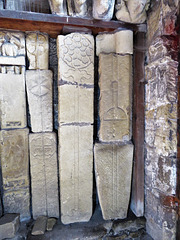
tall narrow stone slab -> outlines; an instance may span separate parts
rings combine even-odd
[[[93,146],[93,126],[88,125],[80,126],[74,126],[61,126],[59,132],[60,147],[59,151],[60,167],[60,184],[61,206],[61,221],[65,224],[76,222],[80,222],[89,221],[92,213],[92,184],[93,154],[92,150]]]
[[[27,55],[29,62],[29,69],[39,69],[44,70],[48,69],[48,64],[49,66],[48,60],[49,50],[49,46],[48,35],[43,33],[33,32],[27,32],[26,35],[26,43]]]
[[[100,122],[99,137],[101,141],[129,141],[132,135],[131,131],[132,99],[132,59],[130,55],[122,56],[114,54],[100,54],[99,59],[99,70],[100,78],[99,82],[100,90]]]
[[[114,219],[123,219],[127,217],[127,214],[130,196],[131,182],[132,165],[133,155],[133,145],[131,144],[124,145],[106,144],[95,144],[95,150],[94,148],[95,156],[95,167],[97,187],[100,204],[102,211],[103,217],[105,220]]]
[[[51,132],[53,129],[53,119],[52,98],[52,72],[49,70],[28,70],[30,71],[26,71],[26,79],[27,91],[28,101],[30,113],[31,123],[31,127],[33,132]]]
[[[85,34],[73,33],[66,36],[58,36],[58,40],[57,45],[58,49],[59,71],[59,127],[59,150],[60,172],[60,185],[62,222],[65,224],[76,222],[88,221],[90,219],[92,212],[92,172],[93,156],[92,152],[93,146],[93,107],[94,85],[94,41],[93,36]]]
[[[2,172],[3,186],[3,197],[4,209],[5,213],[20,213],[21,220],[22,219],[30,218],[30,207],[29,184],[29,171],[28,148],[28,137],[29,129],[20,129],[18,130],[12,130],[6,131],[4,130],[0,131],[0,155]]]
[[[57,165],[56,142],[56,137],[55,133],[39,133],[35,134],[30,134],[29,139],[30,137],[29,145],[30,143],[30,160],[31,174],[32,196],[32,204],[33,218],[35,219],[39,216],[43,215],[51,217],[59,217],[59,211],[58,188]]]
[[[1,129],[23,128],[26,127],[27,123],[26,116],[26,109],[25,90],[25,86],[24,73],[20,74],[4,74],[0,73],[0,125]]]

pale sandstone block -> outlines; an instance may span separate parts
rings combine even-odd
[[[59,136],[60,146],[59,150],[60,172],[60,185],[61,207],[61,221],[65,224],[76,222],[80,222],[89,221],[92,214],[92,185],[93,177],[92,173],[93,163],[93,126],[89,125],[79,126],[74,126],[64,126],[60,127],[59,132]]]
[[[59,87],[59,106],[58,104],[59,110],[59,124],[61,125],[71,123],[87,123],[91,124],[94,120],[93,116],[94,108],[93,100],[94,96],[94,87],[90,87],[88,88],[80,86],[67,85],[63,85]]]
[[[116,8],[117,12],[116,13],[116,17],[118,20],[133,23],[144,23],[147,17],[146,11],[148,10],[150,4],[150,0],[135,0],[137,1],[131,0],[117,0]]]
[[[27,55],[29,62],[29,69],[39,69],[44,70],[48,69],[48,64],[49,66],[48,60],[49,50],[49,46],[48,35],[43,33],[33,32],[27,32],[26,35],[26,43]]]
[[[67,10],[66,1],[64,0],[49,0],[49,3],[51,10],[52,13],[55,14],[62,16],[68,15],[67,14]]]
[[[112,1],[106,0],[94,0],[93,3],[93,18],[98,19],[100,19],[108,21],[112,19],[114,11],[114,8],[115,0],[110,0]]]
[[[71,17],[72,16],[84,18],[82,17],[88,17],[90,14],[91,9],[92,11],[91,6],[92,8],[91,4],[91,1],[83,0],[84,1],[74,0],[67,0],[68,8],[68,13]]]
[[[26,116],[26,110],[25,89],[25,84],[24,75],[23,73],[21,74],[0,74],[0,113],[1,111],[0,117],[0,121],[1,129],[23,128],[26,127],[27,123]]]
[[[26,71],[26,80],[27,92],[29,108],[31,121],[31,127],[33,132],[51,132],[53,129],[53,119],[52,98],[52,72],[49,70],[28,70],[30,71]]]
[[[19,228],[20,224],[20,218],[19,214],[8,214],[4,215],[1,219],[0,217],[0,240],[7,239],[15,237],[15,235]]]
[[[94,40],[93,36],[86,34],[74,33],[63,36],[58,36],[57,43],[58,65],[59,63],[58,71],[59,73],[60,85],[64,84],[81,85],[86,87],[90,86],[91,88],[94,84]]]
[[[130,196],[131,184],[132,163],[133,159],[133,145],[131,144],[124,145],[106,144],[95,144],[95,150],[94,148],[95,158],[95,168],[97,187],[100,204],[102,211],[103,217],[105,220],[114,219],[123,219],[127,217],[127,214]]]
[[[0,64],[3,65],[20,65],[25,66],[25,37],[23,33],[22,32],[4,31],[0,31]]]
[[[56,142],[56,137],[55,133],[39,133],[35,134],[30,134],[29,139],[30,137],[29,145],[30,143],[30,158],[31,174],[32,196],[32,200],[33,218],[35,219],[41,215],[46,215],[50,217],[59,217],[59,211],[58,188],[57,165]]]
[[[30,210],[29,181],[29,171],[28,148],[28,137],[29,129],[22,129],[20,130],[12,130],[6,131],[4,130],[0,131],[0,153],[2,173],[3,185],[3,200],[5,213],[20,213],[21,219],[30,218]]]
[[[99,70],[100,78],[99,82],[100,90],[100,122],[99,137],[101,141],[129,141],[131,138],[132,118],[131,120],[132,110],[132,59],[130,55],[123,56],[112,54],[100,54],[99,59]]]
[[[129,30],[122,30],[112,34],[99,34],[96,38],[96,54],[98,57],[100,53],[108,53],[127,54],[133,54],[133,31]]]
[[[32,230],[31,234],[34,235],[43,235],[45,233],[47,224],[47,217],[45,216],[39,216],[35,222],[35,223]]]

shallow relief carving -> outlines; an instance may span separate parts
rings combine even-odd
[[[62,16],[67,15],[67,11],[66,0],[49,0],[49,3],[51,10],[52,13],[55,14]]]
[[[85,0],[67,0],[68,8],[68,13],[70,16],[81,17],[90,17],[92,8],[91,3],[92,5],[91,1]]]
[[[108,21],[112,19],[114,11],[114,8],[115,0],[94,0],[93,3],[93,18],[97,19],[101,19],[106,20]]]
[[[49,65],[48,61],[49,47],[48,35],[46,34],[35,32],[27,32],[26,35],[26,43],[27,55],[29,62],[29,69],[48,69],[48,65]]]

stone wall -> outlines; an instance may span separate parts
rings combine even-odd
[[[147,34],[147,48],[146,85],[145,127],[145,146],[146,150],[145,163],[145,214],[147,221],[147,232],[156,240],[172,240],[176,238],[176,207],[171,203],[176,194],[177,162],[177,120],[178,116],[177,112],[178,104],[177,96],[178,90],[177,86],[178,76],[178,39],[176,29],[177,12],[178,1],[163,1],[152,1],[152,7],[148,17],[147,25],[148,29]]]

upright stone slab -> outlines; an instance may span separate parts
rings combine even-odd
[[[0,73],[0,125],[1,129],[23,128],[26,127],[27,123],[26,116],[26,110],[25,89],[25,85],[24,74],[23,72],[20,74],[6,74]]]
[[[4,209],[5,213],[20,213],[21,219],[25,219],[30,218],[30,206],[29,183],[29,169],[28,146],[28,137],[29,129],[20,129],[18,130],[12,130],[6,131],[4,130],[0,131],[0,155],[2,172],[3,186],[3,199]]]
[[[132,102],[132,58],[129,54],[124,56],[113,54],[100,54],[99,59],[99,72],[100,78],[99,82],[100,90],[100,122],[99,137],[101,141],[130,141],[132,134],[131,128]]]
[[[49,46],[48,35],[43,33],[33,32],[27,32],[26,35],[26,43],[27,55],[29,63],[29,69],[39,69],[44,70],[48,69],[48,64]]]
[[[92,212],[92,178],[93,156],[92,150],[93,148],[93,106],[94,84],[94,42],[93,37],[94,36],[76,33],[65,36],[58,36],[59,80],[59,149],[60,173],[61,212],[62,214],[61,219],[64,224],[76,222],[88,221],[90,219]]]
[[[94,148],[95,156],[95,168],[97,187],[100,204],[102,211],[103,217],[105,220],[114,219],[123,219],[127,217],[127,214],[130,196],[131,184],[132,163],[133,157],[133,145],[131,144],[124,145],[106,144],[95,144],[95,150]]]
[[[49,2],[49,3],[51,10],[52,13],[55,14],[62,16],[67,15],[67,11],[66,0],[48,0]]]
[[[98,19],[100,19],[108,21],[112,19],[114,11],[114,8],[115,0],[110,0],[112,1],[106,0],[94,0],[93,3],[93,18]]]
[[[27,92],[28,100],[30,115],[31,123],[31,127],[33,132],[51,132],[53,129],[53,115],[52,100],[53,102],[52,95],[52,72],[49,70],[28,70],[30,71],[26,71],[26,80]]]
[[[43,215],[46,216],[59,218],[59,211],[58,188],[57,165],[56,142],[56,137],[55,133],[39,133],[37,134],[30,134],[29,139],[30,137],[29,145],[30,143],[30,163],[32,195],[32,206],[33,218],[35,219],[39,216]]]
[[[85,17],[91,16],[90,15],[90,11],[92,11],[91,1],[86,1],[88,0],[83,1],[75,0],[67,0],[68,8],[68,14],[71,16],[82,17],[80,18]]]

